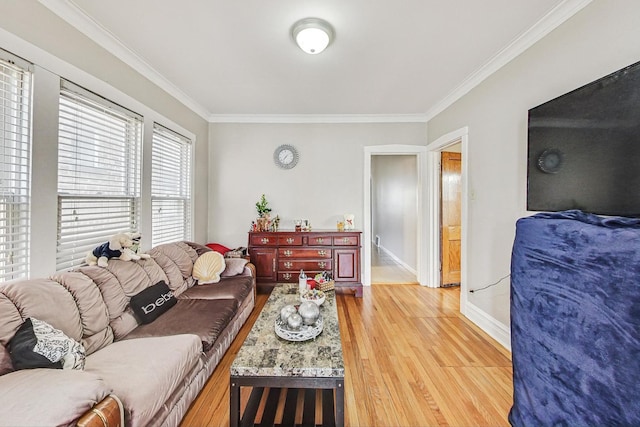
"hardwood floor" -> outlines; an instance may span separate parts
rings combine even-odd
[[[355,298],[351,295],[338,294],[337,301],[345,364],[345,425],[352,426],[508,426],[507,415],[512,403],[512,373],[510,353],[459,314],[459,288],[430,289],[414,285],[375,285],[364,289],[364,298]],[[229,368],[235,356],[267,298],[265,294],[259,294],[256,308],[236,339],[183,420],[181,426],[229,426]]]

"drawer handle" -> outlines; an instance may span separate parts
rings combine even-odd
[[[324,240],[322,237],[318,237],[317,239],[316,237],[316,242],[320,244],[322,244]]]
[[[285,249],[284,254],[286,257],[290,257],[292,255],[292,251],[288,250],[286,250]]]
[[[292,262],[285,262],[284,265],[284,267],[288,269],[292,268],[293,264]]]
[[[266,244],[269,243],[269,238],[263,237],[261,240],[262,244]]]
[[[319,250],[318,252],[318,256],[324,256],[326,255],[326,251],[324,250]]]
[[[326,262],[322,261],[320,262],[318,262],[318,267],[322,269],[324,269],[326,266]]]
[[[286,240],[288,244],[292,244],[294,243],[294,239],[290,237],[288,238],[286,239],[288,240]]]
[[[349,242],[349,238],[347,237],[343,237],[343,242],[344,244],[348,244]]]
[[[286,280],[290,280],[292,276],[290,273],[285,273],[283,276],[284,279]]]

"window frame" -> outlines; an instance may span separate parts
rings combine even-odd
[[[153,246],[180,240],[193,240],[193,143],[192,139],[154,121],[151,149],[151,191],[151,241]],[[159,215],[163,207],[168,207],[172,209],[168,217]],[[177,165],[166,166],[166,161],[176,160]],[[164,224],[160,231],[157,223],[171,221],[170,225]],[[163,177],[159,176],[158,171],[162,171]],[[183,220],[176,220],[180,214]],[[166,174],[171,174],[167,179]]]
[[[27,278],[30,276],[31,221],[31,189],[32,185],[31,168],[33,144],[32,138],[34,65],[6,51],[0,49],[0,213],[0,282],[4,281]],[[7,158],[12,160],[6,163]]]
[[[137,231],[141,215],[141,196],[143,121],[142,116],[90,91],[61,78],[59,101],[58,146],[58,201],[56,271],[65,270],[82,265],[88,252],[97,246],[109,240],[116,233]]]

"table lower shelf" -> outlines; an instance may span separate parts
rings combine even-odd
[[[230,426],[237,426],[250,427],[255,426],[324,427],[344,427],[344,378],[340,377],[315,378],[307,377],[238,377],[232,375],[230,379]],[[252,389],[245,407],[242,411],[240,391],[243,387]],[[260,420],[257,424],[256,417]]]
[[[328,389],[319,390],[313,389],[295,389],[254,387],[252,391],[243,413],[240,425],[245,426],[306,427],[335,426],[334,389]],[[255,421],[259,414],[259,422]]]

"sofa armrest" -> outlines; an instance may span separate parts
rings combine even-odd
[[[242,274],[248,274],[253,278],[252,283],[254,297],[254,301],[256,300],[257,294],[256,269],[255,265],[250,262],[248,262],[245,266],[245,270]]]
[[[81,417],[77,423],[77,427],[124,427],[124,413],[121,401],[114,395],[109,395]]]

